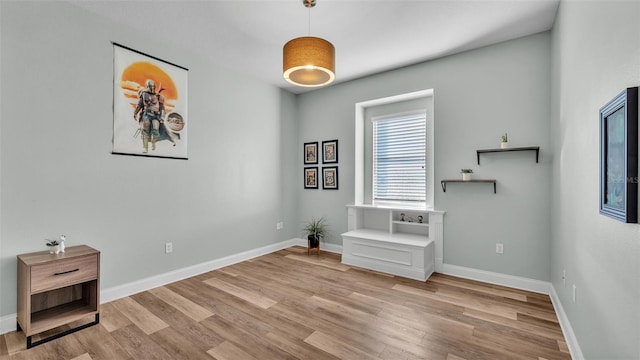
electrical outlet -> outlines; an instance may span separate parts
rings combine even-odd
[[[282,220],[280,223],[279,221],[276,225],[276,229],[279,230],[283,229],[284,226]]]
[[[503,254],[503,244],[501,243],[496,243],[496,253],[499,254]]]
[[[573,285],[573,302],[576,303],[576,287],[577,289],[576,285]]]
[[[170,242],[169,242],[165,244],[165,253],[172,253],[173,249],[172,243]]]

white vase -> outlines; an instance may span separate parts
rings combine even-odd
[[[463,181],[467,181],[471,180],[471,173],[462,173],[462,179]]]
[[[508,148],[508,142],[501,142],[501,148],[504,149]]]
[[[59,245],[54,245],[56,246],[49,246],[49,250],[50,254],[58,254],[60,252],[60,248]]]

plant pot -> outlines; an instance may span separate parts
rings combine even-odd
[[[465,181],[470,181],[471,179],[471,173],[462,173],[462,180]]]
[[[309,247],[312,248],[317,248],[319,244],[319,239],[314,235],[308,235]]]
[[[501,142],[501,148],[504,149],[508,148],[508,142]]]
[[[49,246],[49,250],[50,254],[58,254],[60,251],[60,246],[58,245],[54,245],[56,246]]]

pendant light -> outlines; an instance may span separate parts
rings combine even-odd
[[[318,87],[326,85],[334,81],[335,77],[335,51],[334,47],[330,42],[318,37],[306,36],[293,39],[286,43],[283,49],[283,75],[286,81],[294,85],[305,87]],[[302,0],[304,6],[309,9],[309,34],[310,32],[310,9],[316,5],[315,0]]]

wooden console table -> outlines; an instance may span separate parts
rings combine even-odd
[[[27,349],[32,347],[99,323],[100,267],[100,252],[86,245],[67,247],[66,252],[57,255],[44,251],[19,255],[17,257],[17,331],[24,331],[27,341],[26,345]],[[79,320],[88,316],[96,316],[94,321],[69,330],[64,331],[32,343],[32,336]]]

